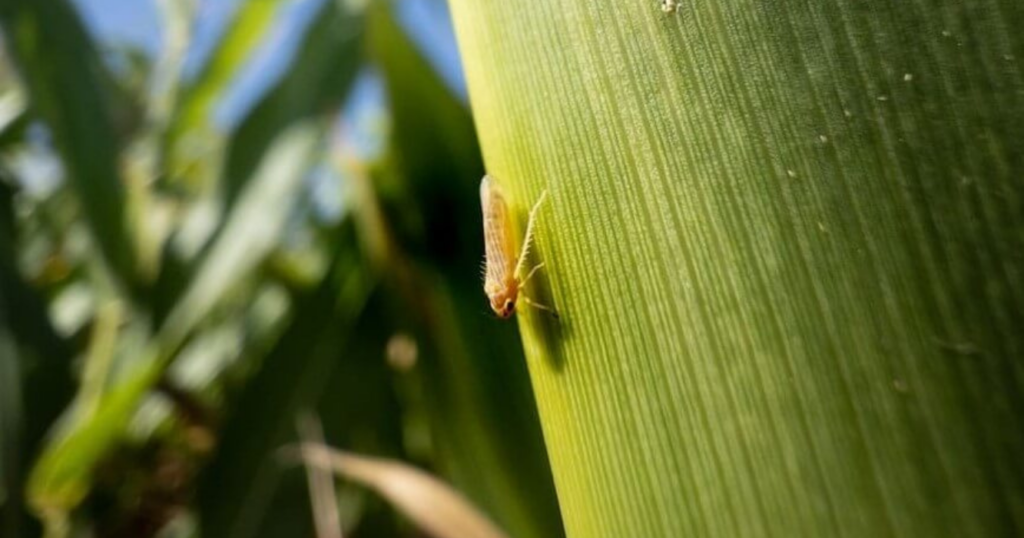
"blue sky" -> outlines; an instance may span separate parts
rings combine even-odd
[[[156,52],[161,32],[155,0],[72,0],[95,36],[113,41],[126,42],[140,46],[152,54]]]
[[[280,9],[278,18],[259,50],[236,80],[217,113],[217,122],[226,127],[235,124],[245,112],[282,73],[301,38],[302,32],[323,0],[286,0]],[[78,8],[91,32],[100,42],[132,44],[152,56],[158,54],[162,38],[161,17],[158,0],[71,0]],[[456,95],[466,102],[465,84],[447,6],[442,0],[404,0],[396,3],[398,20]],[[186,75],[195,73],[210,52],[223,28],[242,0],[198,0],[198,14],[192,43],[186,59]],[[372,93],[379,91],[379,85],[368,83],[361,86],[356,98],[373,98]]]

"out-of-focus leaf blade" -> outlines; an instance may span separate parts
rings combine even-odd
[[[333,477],[328,469],[319,466],[307,465],[306,470],[310,501],[316,530],[317,538],[342,538],[342,529],[338,504],[338,499]],[[322,424],[316,417],[308,412],[300,412],[296,421],[296,430],[303,443],[312,443],[320,445],[325,444]]]
[[[50,129],[95,240],[108,263],[123,281],[132,282],[135,278],[135,251],[126,220],[125,195],[117,164],[120,136],[111,117],[113,85],[106,73],[76,13],[65,0],[9,0],[0,7],[4,36],[20,67],[32,101],[31,106],[45,121]]]
[[[168,171],[169,161],[167,154],[166,136],[174,115],[182,72],[193,27],[196,1],[160,0],[163,39],[161,40],[159,56],[154,62],[149,78],[144,126],[125,152],[125,171],[130,224],[135,232],[138,255],[138,273],[144,282],[151,284],[160,272],[164,261],[165,242],[173,225],[168,212],[160,210],[160,197],[152,187],[161,178],[173,181],[179,175]],[[206,170],[214,168],[212,164],[196,171],[195,177],[201,177]],[[147,289],[147,294],[152,295],[152,289]]]
[[[313,534],[307,489],[301,469],[285,467],[275,457],[281,447],[295,439],[289,434],[298,409],[315,408],[324,421],[325,437],[330,443],[388,457],[404,457],[404,413],[391,368],[383,359],[386,346],[394,331],[384,297],[372,275],[357,247],[351,223],[345,223],[333,243],[339,246],[338,261],[343,263],[331,278],[345,277],[346,282],[330,285],[338,291],[334,307],[319,301],[311,291],[300,293],[296,316],[287,334],[263,363],[263,367],[231,405],[228,418],[222,429],[222,444],[209,468],[204,471],[198,504],[204,528],[219,532],[227,521],[233,538],[268,538]],[[342,525],[355,536],[404,536],[399,520],[388,505],[365,497],[356,489],[344,486],[340,492],[343,505]]]
[[[344,2],[328,1],[314,19],[292,63],[292,67],[237,128],[230,143],[222,184],[223,205],[227,210],[236,202],[259,161],[276,134],[294,124],[335,112],[348,92],[361,61],[362,13],[348,12]]]
[[[151,359],[137,368],[106,394],[93,413],[76,416],[76,410],[72,409],[72,417],[66,428],[51,441],[31,472],[27,493],[28,501],[33,510],[44,519],[61,518],[83,500],[90,489],[92,474],[97,464],[123,437],[130,421],[145,393],[157,382],[168,362],[166,359]]]
[[[385,80],[392,126],[385,164],[401,178],[402,188],[386,189],[385,204],[415,205],[415,210],[404,206],[400,209],[421,212],[427,228],[416,241],[423,242],[436,261],[448,263],[479,260],[480,243],[478,227],[461,221],[454,208],[479,210],[478,187],[484,168],[469,110],[453,94],[396,22],[384,3],[377,3],[371,11],[368,25],[371,54]],[[397,226],[402,226],[402,216],[393,214],[388,215]],[[404,200],[386,199],[393,195],[404,196]],[[409,235],[409,231],[398,229],[401,235]]]
[[[300,449],[304,461],[308,464],[331,469],[341,477],[361,484],[372,489],[385,498],[416,525],[435,538],[508,538],[508,536],[459,493],[450,486],[423,471],[399,461],[365,456],[343,451],[333,450],[323,445],[303,444]]]
[[[252,271],[274,247],[293,208],[302,185],[302,181],[320,144],[324,130],[321,122],[310,121],[293,126],[283,133],[264,157],[262,166],[255,173],[202,262],[195,276],[167,318],[160,337],[171,346],[181,342],[195,326],[231,288]]]
[[[282,0],[254,0],[246,2],[241,2],[214,51],[196,79],[189,86],[182,96],[178,109],[168,130],[167,144],[169,152],[168,165],[172,174],[177,174],[188,168],[190,163],[198,159],[209,158],[202,146],[203,136],[210,126],[213,106],[228,88],[231,82],[255,50],[273,21]]]

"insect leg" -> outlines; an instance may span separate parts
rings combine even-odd
[[[557,311],[553,308],[533,301],[528,297],[523,294],[521,294],[519,299],[526,304],[531,307],[548,312],[556,319],[559,319],[559,315]]]
[[[544,263],[540,263],[532,268],[525,278],[523,278],[519,284],[520,287],[522,287],[533,277],[535,273],[545,265]]]
[[[517,278],[522,272],[532,244],[535,223],[537,212],[544,201],[546,197],[547,192],[546,190],[541,193],[539,198],[531,210],[528,219],[527,228],[524,239],[523,248],[518,258],[514,274]]]

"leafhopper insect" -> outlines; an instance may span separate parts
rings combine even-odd
[[[529,213],[526,231],[521,252],[516,256],[516,245],[510,213],[506,199],[499,186],[491,176],[485,175],[480,184],[480,194],[483,216],[485,251],[484,282],[484,290],[496,315],[503,319],[511,316],[515,311],[517,303],[520,299],[528,305],[549,312],[557,317],[555,310],[547,306],[534,302],[521,292],[525,285],[544,264],[540,263],[532,268],[526,276],[522,277],[523,270],[532,244],[537,212],[546,198],[546,191],[543,192]]]

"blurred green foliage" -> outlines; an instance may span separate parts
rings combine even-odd
[[[357,452],[407,460],[444,476],[513,536],[560,536],[561,521],[516,329],[487,315],[478,280],[480,218],[475,186],[484,172],[470,116],[393,20],[388,3],[322,2],[284,75],[229,133],[213,122],[214,110],[271,28],[283,2],[264,0],[242,2],[216,48],[193,78],[181,72],[196,16],[192,3],[164,3],[164,43],[157,59],[132,54],[135,69],[112,71],[67,0],[6,0],[0,7],[6,49],[0,79],[0,533],[4,536],[65,535],[91,532],[101,536],[311,536],[312,514],[303,470],[276,457],[282,447],[295,441],[295,416],[310,409],[322,419],[328,444]],[[382,156],[368,157],[352,149],[352,122],[338,120],[355,82],[369,67],[385,81],[389,112],[377,119],[388,148]],[[349,536],[419,536],[415,529],[381,500],[349,485],[340,485],[339,508]],[[328,181],[345,201],[340,216],[318,211],[314,181]],[[52,185],[31,176],[47,162],[56,173]]]

